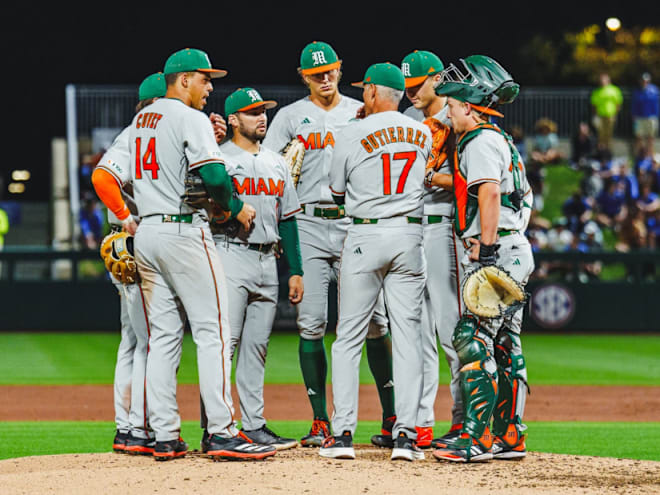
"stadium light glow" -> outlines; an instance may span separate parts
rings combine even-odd
[[[621,21],[617,18],[615,17],[611,17],[606,20],[605,24],[607,28],[611,31],[616,31],[621,28]]]
[[[27,170],[13,170],[11,176],[13,181],[27,181],[30,179],[31,175],[29,171]]]
[[[20,194],[24,192],[25,190],[25,185],[22,183],[13,182],[8,185],[8,191],[13,194]]]

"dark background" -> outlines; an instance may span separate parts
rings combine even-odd
[[[229,70],[229,76],[218,83],[225,85],[298,84],[297,69],[301,50],[310,41],[318,40],[330,43],[343,60],[343,83],[359,80],[368,66],[376,62],[389,61],[398,65],[405,55],[415,49],[433,50],[446,64],[466,55],[481,53],[494,57],[523,85],[532,78],[517,56],[518,50],[536,33],[559,36],[566,31],[576,31],[590,24],[603,24],[607,17],[616,16],[626,25],[657,25],[660,21],[660,10],[653,1],[545,2],[424,2],[388,3],[343,3],[281,2],[262,5],[250,2],[180,2],[169,7],[164,2],[151,7],[141,3],[88,3],[42,7],[28,2],[2,10],[3,54],[0,58],[3,76],[5,119],[5,145],[0,169],[7,183],[7,173],[20,165],[35,171],[29,192],[21,200],[47,200],[49,195],[48,174],[50,167],[50,140],[65,135],[65,106],[64,91],[66,84],[120,84],[137,85],[146,75],[161,70],[167,57],[174,51],[187,47],[201,48],[208,53],[214,66]],[[593,81],[582,81],[576,85],[592,85]],[[550,79],[546,85],[561,84]]]

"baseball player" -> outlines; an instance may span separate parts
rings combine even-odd
[[[430,448],[433,439],[434,405],[439,380],[436,332],[450,371],[450,390],[453,401],[452,412],[452,426],[446,434],[435,440],[435,444],[445,443],[458,435],[462,421],[462,407],[458,374],[460,368],[458,358],[451,342],[454,326],[460,315],[460,301],[457,288],[460,266],[459,260],[463,253],[462,246],[456,242],[452,223],[453,201],[451,170],[448,160],[443,160],[434,167],[437,182],[444,178],[444,183],[425,188],[424,201],[424,249],[427,261],[427,284],[425,293],[423,313],[424,388],[418,418],[418,434],[417,443],[420,448]],[[403,113],[419,121],[433,120],[431,126],[452,126],[447,116],[446,97],[435,94],[435,87],[439,84],[444,64],[433,52],[415,50],[403,59],[401,66],[406,82],[406,95],[412,105]]]
[[[328,289],[330,282],[337,279],[341,249],[350,220],[346,216],[343,206],[334,204],[328,188],[328,174],[338,132],[354,119],[362,103],[339,93],[338,86],[341,75],[341,61],[329,44],[315,41],[307,45],[301,52],[299,74],[311,93],[306,97],[282,108],[276,114],[262,145],[280,152],[291,139],[297,138],[305,143],[305,153],[297,189],[302,211],[297,217],[304,273],[305,297],[297,307],[297,323],[300,335],[299,356],[303,378],[315,419],[309,433],[300,440],[301,446],[320,446],[324,438],[330,434],[326,400],[327,363],[323,341],[327,326]],[[383,433],[390,434],[394,419],[394,403],[392,381],[391,341],[381,295],[380,303],[372,321],[367,338],[367,354],[371,371],[374,376],[383,410]]]
[[[289,285],[289,301],[297,305],[303,298],[302,261],[300,255],[296,216],[301,210],[288,168],[281,154],[261,146],[267,127],[267,110],[276,107],[275,101],[265,101],[254,88],[239,88],[225,100],[225,114],[233,132],[231,140],[220,146],[227,171],[231,176],[239,198],[256,209],[257,214],[249,232],[242,229],[231,232],[213,227],[214,239],[224,267],[231,310],[229,317],[232,331],[231,353],[237,352],[235,379],[240,401],[242,431],[248,438],[260,444],[270,445],[280,450],[296,447],[296,439],[281,437],[268,428],[263,415],[264,407],[263,391],[265,363],[269,338],[276,313],[279,288],[276,254],[280,240],[290,269]]]
[[[227,289],[223,268],[213,241],[205,211],[193,209],[182,201],[186,174],[195,173],[200,175],[211,198],[224,210],[230,210],[248,231],[255,214],[254,209],[232,197],[231,183],[216,143],[212,123],[202,111],[212,87],[211,79],[226,76],[226,71],[213,68],[206,53],[196,49],[185,49],[174,53],[166,61],[164,70],[167,86],[166,95],[136,115],[130,127],[129,144],[136,204],[142,217],[135,235],[135,255],[141,279],[150,326],[150,334],[146,376],[150,423],[155,433],[154,459],[167,460],[186,456],[187,444],[180,438],[180,420],[176,398],[176,372],[180,361],[184,324],[178,303],[185,311],[196,346],[200,391],[208,421],[209,443],[207,453],[211,458],[262,459],[276,453],[274,448],[253,443],[236,429],[231,394],[230,324],[228,316]]]
[[[380,293],[383,292],[391,324],[396,421],[393,428],[394,443],[391,459],[421,460],[425,456],[416,446],[416,423],[422,388],[421,304],[426,278],[422,228],[424,171],[431,147],[431,136],[427,126],[399,113],[398,107],[406,86],[400,68],[388,62],[369,66],[362,81],[354,85],[363,88],[365,118],[352,124],[339,133],[330,172],[330,190],[338,203],[345,203],[346,212],[352,220],[342,251],[339,281],[340,296],[337,338],[332,347],[333,427],[335,434],[325,440],[319,452],[322,457],[354,459],[352,440],[357,424],[360,352]]]
[[[524,179],[524,167],[511,138],[495,125],[488,123],[489,115],[502,116],[495,108],[498,104],[511,103],[520,89],[507,71],[491,58],[475,54],[462,60],[463,68],[459,69],[452,64],[443,75],[443,81],[436,89],[436,93],[448,96],[448,114],[454,130],[459,136],[454,154],[455,229],[467,251],[463,259],[466,273],[482,265],[498,264],[523,286],[535,267],[531,248],[524,234],[528,219],[527,185]],[[494,319],[479,319],[464,309],[454,331],[452,340],[460,362],[460,380],[463,402],[463,424],[458,438],[433,453],[438,460],[468,462],[525,457],[525,428],[522,419],[526,396],[527,374],[520,339],[522,309],[511,316]],[[488,429],[492,418],[492,435]]]
[[[117,432],[113,444],[113,450],[117,452],[152,455],[155,440],[148,424],[148,416],[144,390],[148,337],[148,323],[144,309],[144,298],[138,283],[123,284],[111,275],[112,280],[120,295],[121,338],[118,350],[114,379],[114,397]],[[120,133],[100,160],[92,175],[92,182],[99,197],[108,209],[108,221],[111,226],[111,232],[124,230],[133,235],[137,227],[136,218],[137,210],[131,194],[131,179],[129,163],[128,126]],[[159,98],[165,96],[166,88],[164,75],[160,72],[146,77],[138,88],[139,101],[136,108],[138,112]]]

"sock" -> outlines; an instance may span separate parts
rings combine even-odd
[[[327,363],[323,339],[313,340],[305,339],[301,337],[299,341],[299,357],[303,378],[315,419],[328,420],[326,400],[326,391]]]
[[[389,333],[381,337],[373,339],[366,339],[367,357],[370,370],[375,380],[383,412],[383,420],[395,415],[394,400],[393,374],[392,367],[392,347],[391,336]]]

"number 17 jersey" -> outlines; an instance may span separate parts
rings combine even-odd
[[[357,120],[345,127],[337,137],[330,172],[330,188],[333,195],[340,196],[345,195],[345,207],[347,215],[360,218],[377,219],[399,216],[422,216],[423,179],[432,141],[428,127],[396,111],[389,111],[373,114],[361,120]]]
[[[188,172],[210,163],[223,163],[210,120],[203,112],[193,109],[177,99],[169,98],[160,98],[137,114],[130,125],[129,138],[130,162],[136,205],[142,217],[157,214],[166,214],[170,215],[192,213],[193,209],[182,202],[181,197],[184,193],[184,180]]]

